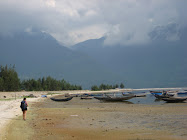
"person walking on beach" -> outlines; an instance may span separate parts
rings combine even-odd
[[[26,120],[26,114],[28,105],[26,101],[26,98],[24,98],[23,101],[22,101],[20,106],[22,110],[23,114],[23,120]]]

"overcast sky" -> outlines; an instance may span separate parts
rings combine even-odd
[[[62,44],[66,46],[70,46],[74,44],[85,40],[98,38],[106,36],[105,44],[109,45],[120,44],[135,44],[146,43],[150,41],[149,34],[156,26],[166,26],[172,23],[176,23],[179,29],[186,27],[187,23],[186,9],[187,5],[187,0],[0,0],[0,34],[7,35],[11,35],[15,32],[19,31],[32,32],[33,29],[37,29],[49,33],[54,37]],[[171,35],[171,38],[177,39],[176,35]]]

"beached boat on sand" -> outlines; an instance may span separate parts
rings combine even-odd
[[[183,92],[179,92],[176,94],[187,94],[187,92],[185,91]]]
[[[60,99],[50,98],[51,100],[61,102],[69,101],[74,97],[68,97],[70,98]]]
[[[175,96],[173,95],[175,94],[170,94],[162,95],[164,94],[160,95],[155,94],[154,96],[157,98],[167,98]]]
[[[109,96],[105,96],[103,97],[93,97],[96,99],[104,101],[122,101],[127,100],[133,98],[135,97],[133,96],[127,96],[123,97],[125,96],[121,97],[119,97],[111,96],[113,97]]]
[[[156,95],[162,95],[162,91],[150,91],[151,94]]]
[[[135,96],[135,94],[131,92],[125,92],[121,94],[126,97],[131,96]]]
[[[165,98],[161,99],[167,102],[171,102],[173,103],[180,102],[185,102],[183,101],[187,100],[187,97],[171,97],[167,98]]]
[[[126,92],[125,94],[125,92],[121,94],[124,96],[128,96],[141,97],[146,97],[146,94],[137,94],[130,92]],[[143,93],[143,92],[142,91],[142,93]]]
[[[89,97],[84,97],[84,96],[79,99],[93,99],[93,97],[87,96]]]
[[[141,94],[143,95],[133,95],[136,97],[146,97],[146,94]]]
[[[150,93],[159,93],[163,91],[151,91],[150,89]]]

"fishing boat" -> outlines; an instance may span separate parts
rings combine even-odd
[[[153,95],[162,95],[162,92],[158,92],[160,93],[150,93]]]
[[[150,93],[159,93],[163,91],[151,91],[150,89]]]
[[[183,91],[185,92],[179,92],[176,94],[187,94],[187,92]]]
[[[85,97],[83,96],[79,99],[92,99],[94,98],[89,96]]]
[[[138,94],[130,92],[126,92],[121,94],[124,96],[128,96],[141,97],[146,97],[146,94]],[[144,93],[146,92],[142,92],[140,93]]]
[[[134,94],[133,96],[127,96],[123,97],[125,96],[120,97],[110,96],[96,97],[93,98],[104,101],[122,101],[127,100],[133,98],[134,98]]]
[[[160,95],[155,94],[153,95],[157,98],[167,98],[175,96],[173,95],[175,94],[170,94],[162,95],[164,94]]]
[[[134,93],[130,92],[123,92],[122,95],[125,96],[134,96]]]
[[[70,98],[60,99],[50,98],[51,100],[61,102],[69,101],[74,97],[68,97]]]
[[[183,101],[187,100],[187,98],[185,97],[171,97],[167,98],[163,98],[162,100],[164,100],[164,101],[173,103],[180,102],[185,102]]]
[[[146,94],[142,94],[140,95],[133,95],[136,97],[146,97]]]
[[[162,92],[164,91],[150,91],[151,94],[156,95],[162,95]]]

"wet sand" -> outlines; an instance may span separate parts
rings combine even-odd
[[[74,97],[71,101],[67,102],[55,102],[48,99],[41,102],[32,103],[27,113],[27,120],[23,122],[22,117],[18,117],[12,120],[10,124],[5,128],[3,139],[13,140],[14,139],[50,140],[53,139],[81,140],[110,139],[114,140],[119,139],[135,140],[139,139],[154,140],[161,139],[165,140],[169,139],[172,140],[187,139],[187,103],[183,103],[155,105],[135,104],[131,104],[131,102],[101,102],[95,99],[89,100],[82,100],[78,97]]]

